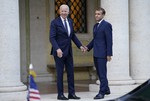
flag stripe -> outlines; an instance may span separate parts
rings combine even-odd
[[[40,92],[36,89],[30,88],[29,91],[34,92]]]
[[[30,96],[30,98],[35,99],[41,99],[38,97],[34,97]]]
[[[31,94],[30,92],[29,96],[33,97],[37,97],[40,98],[40,95],[38,94]]]
[[[40,94],[36,92],[31,92],[29,93],[36,94]]]
[[[28,92],[28,98],[27,96],[28,101],[40,101],[41,98],[40,95],[39,91],[36,84],[32,75],[31,74],[29,80],[30,78],[29,82],[30,80],[29,85],[30,83],[29,87]]]
[[[35,94],[39,94],[39,91],[33,91],[29,90],[30,93]]]

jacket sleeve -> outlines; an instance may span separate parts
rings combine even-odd
[[[109,23],[108,23],[105,28],[106,39],[107,51],[107,56],[112,56],[113,55],[112,52],[112,46],[113,42],[112,35],[112,25]]]
[[[79,47],[83,45],[81,43],[75,34],[73,33],[72,39],[75,44],[78,48],[81,48]]]
[[[71,38],[72,40],[79,49],[81,45],[82,47],[82,44],[79,40],[75,34],[73,26],[73,21],[70,19],[69,18],[73,32],[71,33],[73,33]]]
[[[52,21],[50,27],[50,34],[49,38],[50,42],[51,43],[54,50],[55,50],[59,49],[58,42],[57,44],[56,37],[56,33],[57,35],[56,30],[56,25],[54,21]]]
[[[93,42],[94,38],[87,46],[89,52],[93,47]]]

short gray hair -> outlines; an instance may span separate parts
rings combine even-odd
[[[61,10],[63,7],[68,8],[68,12],[69,10],[69,6],[65,4],[62,4],[60,7]]]

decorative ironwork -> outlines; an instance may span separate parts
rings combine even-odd
[[[76,33],[86,33],[87,31],[86,16],[86,0],[55,0],[55,17],[58,17],[59,15],[59,9],[60,5],[65,4],[67,4],[69,6],[70,10],[70,12],[69,16],[72,20],[73,18],[74,24],[74,29]]]

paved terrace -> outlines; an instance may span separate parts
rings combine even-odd
[[[93,88],[91,89],[99,89],[95,87],[98,85],[95,85],[95,81],[75,81],[75,85],[76,95],[82,98],[80,100],[76,100],[70,99],[66,101],[105,101],[119,97],[125,94],[136,87],[137,85],[133,87],[131,85],[128,87],[129,86],[122,87],[125,89],[120,89],[121,87],[121,85],[114,88],[115,87],[110,87],[110,89],[112,93],[110,95],[106,95],[104,99],[99,100],[95,100],[93,99],[94,97],[97,93],[97,91],[89,91],[89,84],[91,85],[92,83]],[[56,82],[51,83],[49,82],[41,82],[36,84],[38,85],[41,97],[41,101],[60,101],[62,100],[57,100],[57,95]],[[27,92],[28,91],[23,91],[25,92],[16,92],[2,93],[1,91],[0,96],[0,101],[28,101],[26,100]],[[67,97],[68,96],[67,89],[67,84],[68,83],[64,82],[64,89],[65,93],[63,94]],[[129,88],[130,87],[130,90],[125,90]],[[93,86],[94,85],[96,86]]]

